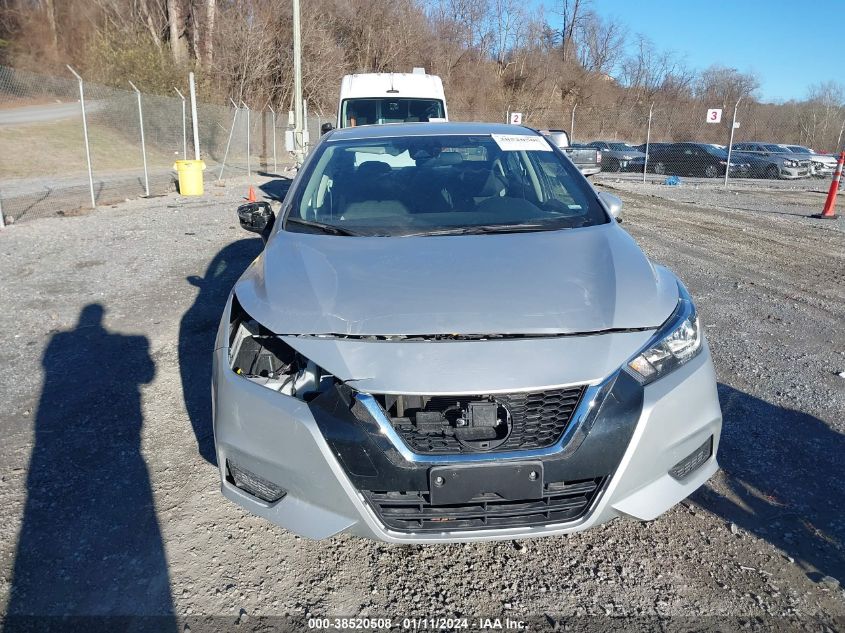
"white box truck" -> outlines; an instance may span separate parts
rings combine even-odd
[[[441,79],[437,76],[426,74],[424,68],[414,68],[412,73],[368,73],[347,75],[342,78],[336,125],[340,127],[407,122],[431,122],[448,120],[446,101]],[[324,124],[322,132],[332,129],[331,124]]]

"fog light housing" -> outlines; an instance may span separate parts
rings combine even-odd
[[[683,479],[691,473],[707,462],[712,455],[713,441],[713,436],[710,436],[703,444],[692,453],[676,464],[669,472],[672,477],[679,480]]]
[[[230,460],[226,461],[228,474],[227,480],[238,488],[268,503],[274,503],[283,498],[286,494],[286,490],[264,478],[242,467]]]

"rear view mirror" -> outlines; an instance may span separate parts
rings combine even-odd
[[[327,122],[322,124],[320,129],[321,133],[321,135],[325,134],[333,130],[334,128],[333,124],[331,122]]]
[[[615,195],[605,192],[599,192],[599,196],[610,214],[613,218],[618,219],[622,209],[623,203],[621,199]]]
[[[275,217],[269,203],[264,201],[259,201],[240,205],[237,209],[237,213],[240,224],[243,229],[260,234],[266,240],[274,224]]]

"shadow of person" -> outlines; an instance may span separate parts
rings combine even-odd
[[[723,493],[707,488],[701,489],[692,497],[695,502],[739,527],[768,541],[792,557],[810,578],[817,581],[827,575],[845,583],[845,524],[842,519],[845,496],[845,471],[842,467],[842,457],[845,453],[845,437],[814,416],[772,404],[726,385],[719,384],[719,393],[724,422],[719,458],[727,488]]]
[[[250,263],[263,249],[261,238],[243,239],[226,246],[214,256],[203,277],[191,276],[187,278],[188,283],[200,289],[196,299],[180,321],[178,348],[179,365],[185,406],[190,419],[200,455],[209,462],[216,465],[216,457],[214,452],[210,385],[211,381],[213,346],[222,311],[234,283]]]
[[[110,332],[103,326],[104,307],[91,303],[82,309],[75,329],[54,333],[43,355],[44,383],[34,423],[34,443],[27,473],[27,497],[17,545],[5,630],[12,630],[25,619],[16,616],[172,616],[173,609],[167,564],[147,468],[140,447],[143,420],[140,385],[150,382],[156,373],[147,338]],[[172,619],[166,617],[155,626],[159,630],[176,629]]]

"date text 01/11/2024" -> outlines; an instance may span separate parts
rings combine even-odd
[[[352,617],[354,618],[308,618],[308,629],[317,630],[349,630],[364,629],[368,630],[391,629],[399,625],[404,630],[433,630],[437,631],[450,630],[523,630],[527,627],[525,621],[508,618],[472,618],[424,617],[406,617],[398,621],[392,618]]]

